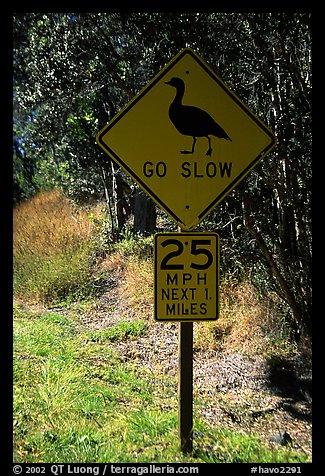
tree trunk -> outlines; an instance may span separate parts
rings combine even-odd
[[[111,200],[109,193],[108,186],[108,179],[107,174],[105,169],[106,168],[101,165],[100,166],[101,175],[105,196],[105,198],[109,213],[111,224],[111,233],[113,237],[114,235],[115,221],[112,209]]]
[[[155,205],[151,198],[146,195],[142,191],[138,189],[135,189],[134,202],[134,232],[143,235],[149,235],[153,234],[156,228],[156,210]]]
[[[131,213],[130,198],[131,192],[132,192],[130,187],[124,180],[120,171],[115,169],[114,161],[111,161],[112,179],[112,192],[114,204],[114,209],[117,231],[120,232],[124,226],[127,220]]]

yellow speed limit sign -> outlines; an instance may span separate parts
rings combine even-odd
[[[197,233],[184,232],[180,233],[156,233],[155,238],[155,293],[154,304],[155,320],[160,321],[181,321],[216,320],[218,316],[219,260],[219,236],[215,233]]]

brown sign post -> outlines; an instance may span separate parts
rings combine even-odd
[[[193,322],[179,322],[178,365],[179,372],[178,377],[178,424],[179,446],[184,453],[190,453],[193,449]]]

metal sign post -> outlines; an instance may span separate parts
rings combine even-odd
[[[178,354],[179,364],[178,369],[179,373],[178,378],[178,424],[179,446],[184,453],[191,453],[193,449],[193,322],[179,322],[179,333]]]

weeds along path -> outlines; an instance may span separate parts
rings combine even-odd
[[[202,340],[203,331],[205,324],[194,323],[194,416],[203,419],[212,427],[220,426],[242,432],[256,432],[266,444],[272,446],[284,443],[279,435],[286,431],[290,436],[293,448],[306,454],[311,458],[311,394],[310,390],[311,376],[310,362],[301,353],[297,353],[290,359],[276,358],[269,360],[253,350],[248,351],[244,341],[247,337],[243,331],[243,351],[237,346],[231,345],[231,332],[228,343],[213,346]],[[152,301],[148,300],[152,292],[149,276],[134,262],[130,261],[127,266],[121,264],[120,257],[112,257],[110,262],[105,265],[110,272],[107,291],[93,303],[90,309],[79,314],[80,323],[88,329],[100,331],[118,326],[122,322],[142,321],[146,324],[144,335],[112,341],[108,345],[116,350],[122,359],[137,364],[139,375],[150,375],[155,382],[156,392],[167,385],[177,398],[178,346],[178,323],[154,323],[152,316]]]

